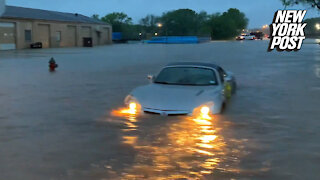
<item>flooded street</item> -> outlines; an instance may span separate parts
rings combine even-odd
[[[73,180],[98,179],[219,179],[225,180],[236,179],[319,179],[320,172],[320,45],[304,43],[300,52],[267,52],[268,41],[222,42],[199,44],[172,45],[128,44],[84,48],[0,51],[0,179],[13,180],[71,179]],[[123,99],[135,87],[149,83],[147,79],[147,74],[157,74],[161,68],[168,63],[178,61],[213,62],[234,73],[238,83],[238,92],[230,101],[222,115],[214,115],[211,120],[197,117],[173,116],[166,117],[149,114],[138,115],[134,114],[118,114],[113,112],[123,107]],[[57,72],[48,72],[48,61],[53,56],[59,65]]]

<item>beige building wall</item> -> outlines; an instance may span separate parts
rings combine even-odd
[[[31,41],[25,41],[25,30],[31,30],[32,33],[33,31],[33,24],[30,22],[20,21],[22,22],[16,21],[16,47],[17,49],[21,49],[30,47],[29,44],[32,43],[32,39]],[[32,36],[33,38],[33,33]]]
[[[53,47],[57,47],[55,41],[52,41],[50,30],[55,28],[50,25],[51,24],[38,24],[36,28],[34,28],[35,34],[34,38],[33,38],[35,42],[42,42],[42,47],[45,48]]]
[[[66,43],[62,43],[61,46],[66,47],[78,46],[77,45],[77,26],[75,25],[68,25],[67,28],[67,30],[63,36],[64,36],[65,40],[66,41],[62,41]]]
[[[15,36],[16,48],[19,49],[29,48],[31,43],[38,42],[42,42],[44,48],[48,48],[69,47],[77,46],[79,47],[83,46],[83,37],[91,37],[93,40],[93,45],[95,46],[99,45],[112,44],[112,28],[110,25],[90,24],[72,23],[47,21],[29,20],[5,19],[0,19],[0,23],[3,22],[10,22],[15,24]],[[25,36],[26,30],[30,30],[32,33],[31,41],[26,41]],[[0,28],[0,37],[1,35],[1,26]],[[2,43],[0,40],[0,44]]]

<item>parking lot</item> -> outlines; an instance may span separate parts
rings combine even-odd
[[[230,179],[317,179],[320,175],[320,131],[320,47],[316,44],[304,44],[299,52],[267,52],[268,41],[222,41],[209,43],[177,45],[123,44],[88,48],[44,49],[32,50],[4,51],[0,52],[0,179],[77,179],[173,179],[177,178]],[[114,116],[111,112],[122,107],[125,96],[135,87],[148,83],[147,74],[156,74],[163,65],[177,61],[213,62],[234,73],[237,79],[239,88],[236,95],[230,102],[222,115],[216,115],[206,126],[208,130],[204,136],[203,122],[198,122],[189,117],[179,116],[166,117],[149,114],[138,116]],[[48,72],[48,61],[53,56],[59,65],[57,72]],[[199,139],[208,146],[199,144]]]

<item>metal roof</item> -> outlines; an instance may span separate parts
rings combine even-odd
[[[6,6],[6,9],[4,13],[1,17],[1,18],[5,18],[26,19],[41,20],[52,21],[73,22],[77,23],[98,24],[103,24],[107,25],[107,24],[99,20],[85,16],[80,14],[68,13],[61,12],[36,9],[20,7],[12,6]]]
[[[169,66],[200,66],[207,67],[215,69],[221,68],[217,65],[212,63],[196,62],[173,62],[175,63],[170,63],[166,65]]]

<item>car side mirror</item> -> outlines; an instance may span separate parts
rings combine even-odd
[[[150,82],[154,82],[152,81],[156,78],[155,77],[154,75],[148,75],[147,78]]]

